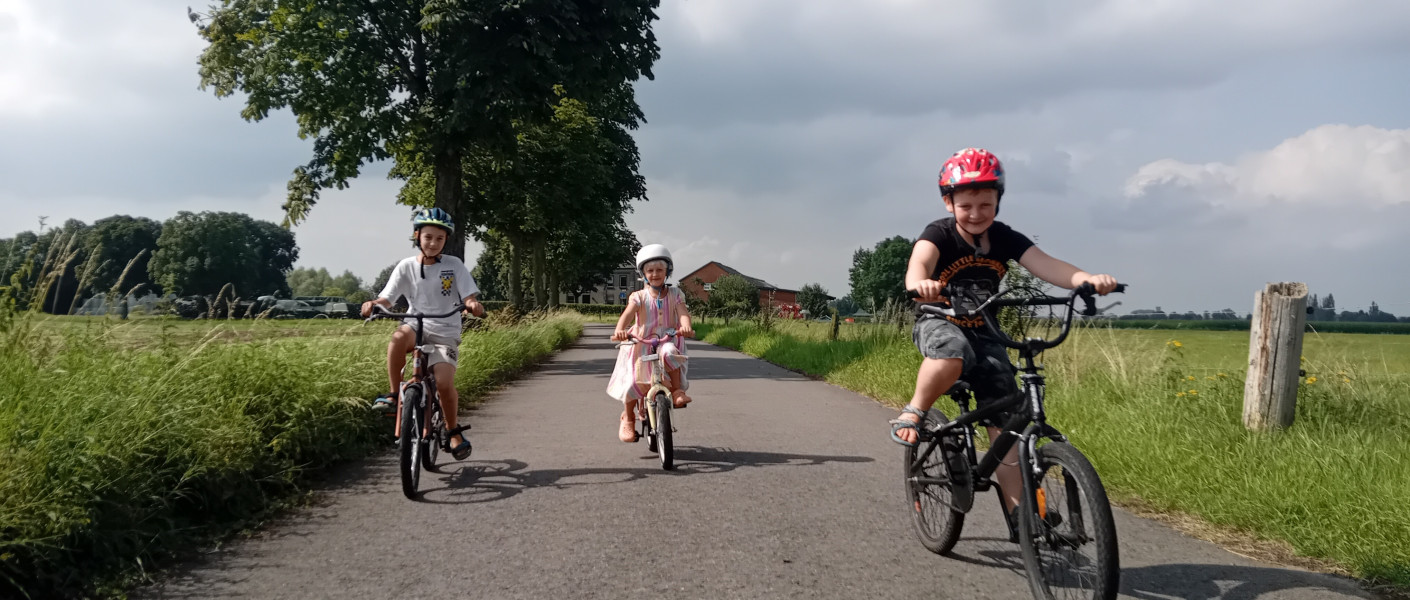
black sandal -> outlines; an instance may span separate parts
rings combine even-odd
[[[891,437],[892,441],[905,446],[915,446],[915,443],[909,443],[899,437],[896,433],[903,429],[912,429],[916,431],[918,439],[920,431],[919,427],[926,417],[926,412],[908,405],[902,409],[902,414],[915,414],[920,418],[915,422],[898,418],[890,420],[891,428]]]
[[[467,458],[471,455],[473,449],[471,443],[463,436],[463,432],[471,428],[468,424],[450,430],[446,432],[445,438],[447,446],[446,448],[456,460],[463,460]],[[459,437],[459,443],[451,446],[451,439]]]

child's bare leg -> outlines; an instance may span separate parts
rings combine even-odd
[[[407,356],[412,350],[415,344],[415,332],[408,326],[403,325],[395,331],[389,343],[387,361],[390,390],[388,398],[397,398],[399,394],[399,389],[402,382]],[[396,421],[393,434],[399,437],[401,429],[401,413],[399,403],[393,401],[392,406],[395,413]]]
[[[444,362],[435,364],[432,368],[437,381],[437,392],[443,413],[447,429],[453,429],[458,426],[458,392],[454,385],[454,378],[456,365]]]
[[[415,341],[415,332],[408,326],[403,325],[396,330],[393,335],[388,347],[387,362],[388,374],[390,386],[389,390],[392,395],[397,394],[403,379],[403,375],[407,360],[407,355],[412,351]]]
[[[949,390],[959,378],[963,369],[963,360],[959,358],[931,359],[925,357],[918,372],[915,391],[909,405],[914,408],[923,412],[929,409],[940,395]],[[918,439],[915,429],[903,428],[897,431],[896,435],[908,443],[914,444]],[[920,416],[904,412],[899,418],[908,421],[919,422]]]
[[[1003,459],[995,471],[995,476],[1000,486],[1006,511],[1010,511],[1018,504],[1021,487],[1020,471],[1017,467],[1017,458],[1018,444],[1014,444]],[[1002,432],[1001,428],[991,426],[987,428],[991,448],[994,441]]]

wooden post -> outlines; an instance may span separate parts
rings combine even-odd
[[[1289,427],[1294,419],[1306,314],[1307,285],[1301,283],[1271,283],[1255,295],[1255,306],[1251,321],[1250,357],[1246,378],[1243,417],[1245,427],[1252,430],[1269,430]]]

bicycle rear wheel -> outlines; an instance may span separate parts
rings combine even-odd
[[[1092,599],[1107,600],[1116,598],[1119,586],[1119,561],[1115,528],[1107,495],[1093,466],[1076,448],[1064,442],[1051,442],[1037,449],[1037,470],[1043,472],[1034,489],[1025,489],[1021,499],[1019,527],[1020,545],[1033,596],[1040,600],[1073,599]]]
[[[925,548],[937,554],[947,554],[958,541],[964,524],[965,512],[956,507],[956,495],[973,494],[967,488],[957,492],[954,488],[957,484],[968,486],[968,478],[952,476],[949,463],[967,470],[969,466],[961,453],[953,461],[950,450],[940,439],[932,442],[921,442],[905,448],[903,470],[905,481],[907,505],[916,534]],[[928,430],[949,421],[940,411],[932,409],[927,414],[923,427]],[[913,467],[930,445],[934,445],[921,465]]]
[[[403,494],[409,499],[415,499],[419,483],[421,455],[417,448],[421,445],[422,422],[424,414],[422,409],[422,391],[419,386],[407,386],[402,394],[401,428],[399,441],[400,459],[400,471]]]
[[[426,411],[430,413],[427,430],[428,432],[420,444],[421,450],[421,462],[426,471],[436,472],[438,456],[441,446],[444,442],[445,428],[443,414],[437,399],[432,399]]]
[[[656,421],[655,435],[656,449],[660,458],[663,470],[670,470],[674,469],[673,458],[673,433],[671,417],[672,404],[670,398],[664,393],[657,393],[653,400],[655,405]]]

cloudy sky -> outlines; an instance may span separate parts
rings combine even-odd
[[[1254,292],[1268,281],[1304,281],[1317,293],[1335,292],[1340,307],[1366,307],[1374,300],[1391,313],[1410,314],[1410,280],[1403,276],[1410,246],[1410,35],[1410,4],[1401,0],[1243,0],[1085,0],[960,2],[929,0],[665,0],[656,28],[663,56],[637,93],[649,121],[637,134],[650,196],[628,219],[642,241],[668,243],[682,273],[713,259],[787,288],[818,281],[835,295],[845,294],[852,251],[893,235],[913,236],[944,211],[934,184],[944,157],[965,146],[987,146],[1007,163],[1010,180],[1000,219],[1035,238],[1048,253],[1133,284],[1122,308],[1250,310]],[[310,157],[288,113],[252,124],[239,119],[240,102],[199,90],[195,61],[203,46],[179,1],[0,0],[0,237],[73,217],[88,222],[117,213],[166,219],[180,210],[237,210],[277,222],[289,172]],[[365,279],[410,251],[403,239],[408,210],[393,203],[397,185],[375,164],[347,190],[329,192],[297,231],[303,266],[349,269]]]

